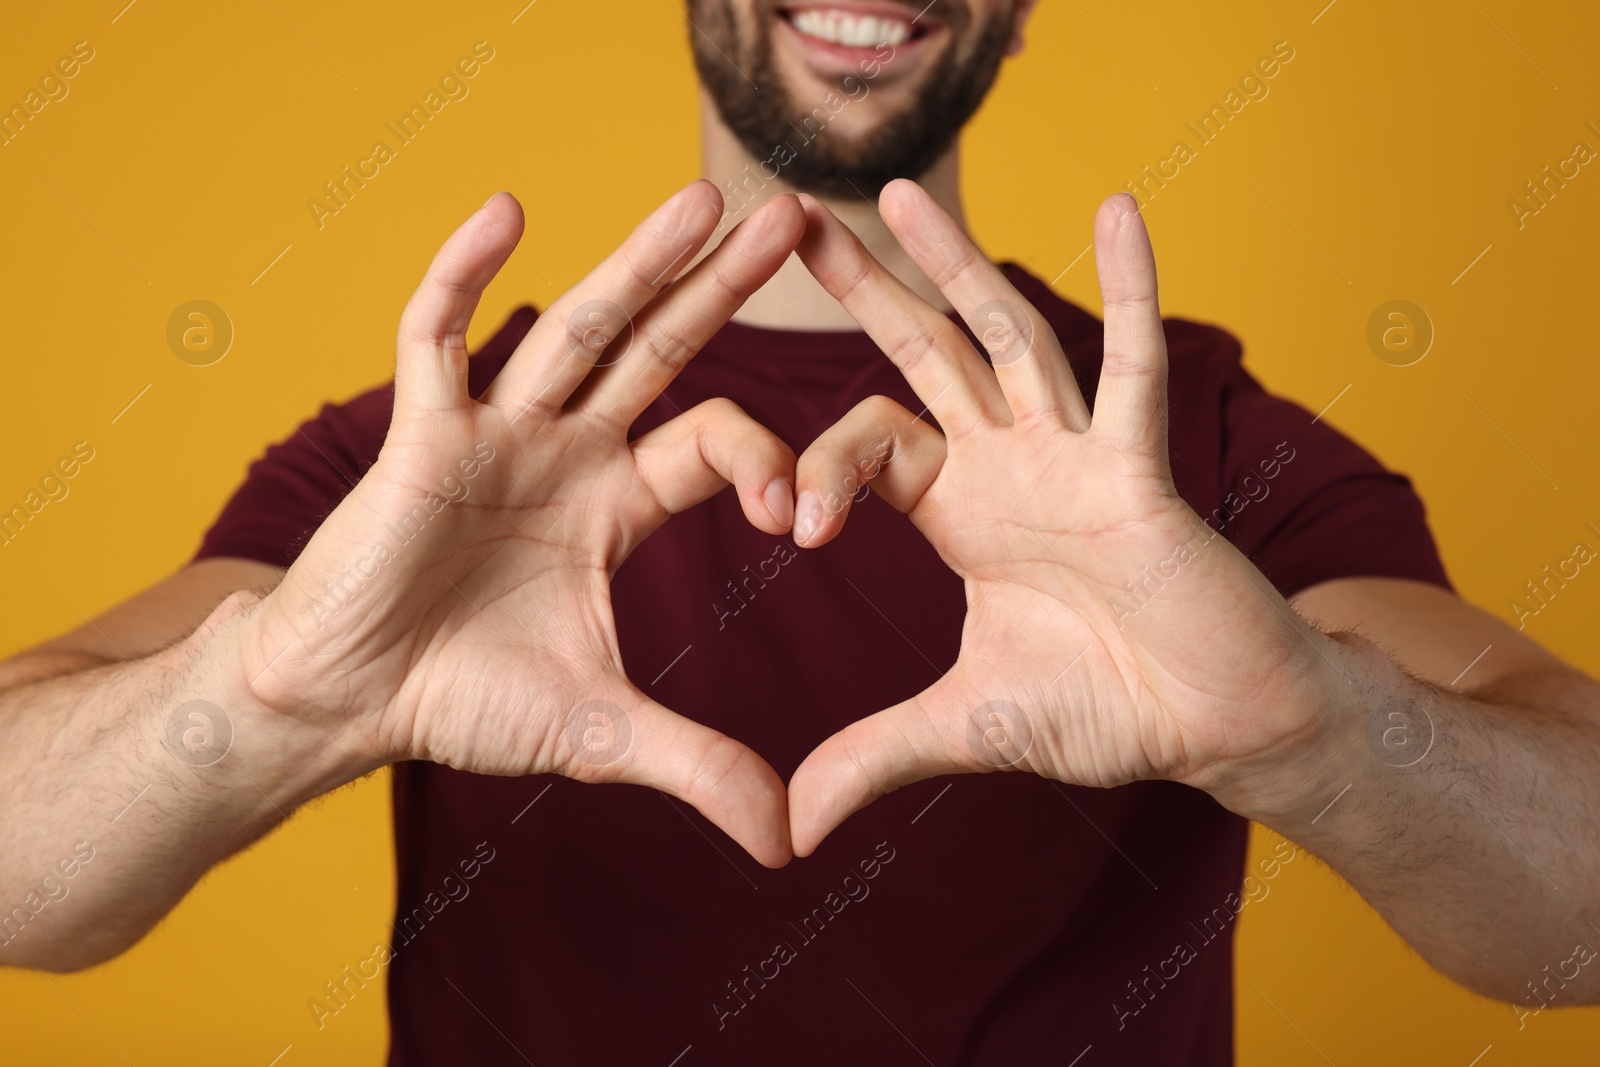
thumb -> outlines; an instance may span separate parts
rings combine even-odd
[[[905,785],[940,775],[1009,769],[1022,762],[1033,742],[1032,720],[1017,705],[1005,700],[974,701],[964,695],[970,691],[947,675],[923,693],[859,721],[832,735],[806,757],[789,784],[790,833],[795,856],[808,856],[837,825],[874,800]]]
[[[781,779],[766,761],[743,743],[676,713],[646,697],[629,683],[614,690],[614,699],[588,700],[570,711],[561,741],[564,775],[590,782],[626,782],[658,789],[689,803],[766,867],[783,867],[791,857],[787,796]]]

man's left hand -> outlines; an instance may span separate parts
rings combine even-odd
[[[965,583],[968,606],[958,661],[925,692],[840,730],[807,757],[789,784],[794,850],[805,856],[841,821],[877,797],[916,780],[955,772],[1020,769],[1076,784],[1104,787],[1156,777],[1260,796],[1311,787],[1298,765],[1313,762],[1331,694],[1344,687],[1340,644],[1307,626],[1252,564],[1179,498],[1167,455],[1167,359],[1151,243],[1131,198],[1118,194],[1102,204],[1095,223],[1096,256],[1105,309],[1105,355],[1092,415],[1052,330],[930,196],[910,181],[896,181],[881,194],[880,210],[893,234],[989,349],[986,363],[956,325],[900,282],[820,203],[804,197],[809,226],[798,252],[807,267],[897,365],[944,433],[882,396],[864,402],[815,442],[798,463],[796,537],[802,547],[820,546],[841,531],[847,513],[822,506],[830,488],[869,476],[876,491],[905,513]]]

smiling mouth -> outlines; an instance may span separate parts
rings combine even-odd
[[[932,32],[932,27],[907,15],[891,14],[882,9],[869,14],[830,6],[795,6],[779,8],[778,15],[801,35],[819,42],[845,48],[875,48],[886,44],[893,46],[920,39]]]

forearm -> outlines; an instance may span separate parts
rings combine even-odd
[[[151,656],[48,678],[0,691],[0,941],[0,963],[65,971],[102,961],[129,947],[164,915],[210,867],[262,835],[298,804],[361,773],[364,767],[337,735],[265,710],[251,698],[238,647],[255,598],[241,594],[224,603],[189,638]]]
[[[1600,893],[1600,687],[1575,672],[1515,676],[1493,690],[1464,694],[1413,679],[1365,639],[1343,634],[1329,642],[1329,675],[1321,686],[1323,732],[1281,762],[1277,773],[1212,789],[1222,802],[1302,844],[1334,867],[1436,968],[1479,992],[1517,1003],[1575,1003],[1600,1001],[1600,967],[1590,946],[1600,947],[1594,904]]]

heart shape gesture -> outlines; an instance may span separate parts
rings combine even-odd
[[[1093,419],[1050,328],[926,193],[907,180],[886,186],[880,208],[895,237],[989,346],[991,367],[950,320],[907,289],[818,201],[784,195],[771,200],[679,278],[721,220],[722,196],[709,182],[694,182],[647,218],[612,256],[541,315],[486,392],[468,395],[466,331],[483,290],[510,256],[524,226],[520,206],[504,193],[490,200],[442,246],[399,323],[394,414],[378,460],[321,526],[278,586],[251,610],[237,640],[250,694],[269,712],[339,736],[354,775],[397,760],[424,759],[484,774],[558,773],[589,782],[631,781],[683,798],[769,867],[809,853],[845,817],[888,790],[941,773],[1015,768],[1098,787],[1158,776],[1192,783],[1289,773],[1269,757],[1274,742],[1314,724],[1299,690],[1321,652],[1309,630],[1246,559],[1204,525],[1175,492],[1167,459],[1164,343],[1149,238],[1126,197],[1107,201],[1096,222],[1096,250],[1106,307],[1106,355]],[[865,477],[915,524],[966,583],[969,609],[957,666],[922,694],[843,729],[806,757],[789,786],[749,747],[654,703],[625,677],[613,621],[609,580],[638,543],[671,516],[734,484],[748,520],[813,548],[839,534],[847,515],[825,513],[816,488]],[[627,430],[698,350],[794,251],[906,375],[944,433],[880,396],[855,408],[797,459],[787,445],[727,400],[706,402],[631,442]],[[1176,558],[1181,572],[1135,614],[1126,612],[1125,584]]]
[[[625,781],[657,787],[692,804],[763,863],[779,867],[791,858],[784,783],[750,748],[650,701],[624,675],[612,615],[609,580],[636,545],[668,518],[734,483],[747,518],[764,532],[785,534],[792,521],[794,452],[728,401],[708,401],[630,443],[629,426],[738,307],[779,268],[802,235],[805,218],[794,196],[779,197],[744,222],[707,257],[673,281],[708,240],[723,213],[721,192],[703,180],[687,187],[646,219],[614,254],[540,316],[487,391],[476,399],[468,394],[466,331],[481,293],[509,257],[524,226],[521,208],[506,194],[495,196],[444,244],[404,311],[399,330],[393,419],[377,461],[317,531],[282,581],[250,614],[240,640],[242,666],[255,699],[272,714],[313,722],[344,740],[356,774],[397,760],[424,759],[484,774],[560,773],[586,781]]]
[[[1174,487],[1167,451],[1166,352],[1151,245],[1132,199],[1120,194],[1103,203],[1095,222],[1095,249],[1105,307],[1104,360],[1092,416],[1052,330],[929,195],[910,181],[895,181],[881,194],[880,211],[896,239],[984,342],[992,362],[985,362],[958,327],[902,284],[822,204],[803,196],[808,227],[797,252],[812,274],[840,301],[902,372],[944,433],[882,396],[862,403],[814,442],[798,461],[796,540],[806,548],[836,537],[848,515],[820,507],[826,487],[874,476],[874,489],[909,518],[965,583],[968,609],[956,666],[921,694],[840,730],[807,757],[790,781],[789,799],[795,854],[808,855],[841,820],[884,793],[917,780],[948,773],[1019,768],[1071,783],[1105,787],[1153,777],[1210,787],[1225,779],[1239,787],[1296,772],[1291,761],[1274,758],[1275,745],[1316,725],[1308,685],[1327,670],[1322,638],[1299,619],[1255,567],[1189,509]]]

